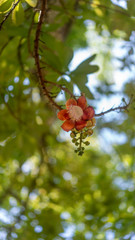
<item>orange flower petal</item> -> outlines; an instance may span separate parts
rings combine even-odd
[[[85,120],[89,120],[93,118],[95,114],[95,112],[93,108],[93,107],[90,106],[88,107],[84,110],[84,113],[82,119]]]
[[[81,121],[77,121],[75,125],[75,128],[78,130],[80,130],[84,128],[85,126],[86,128],[87,122],[83,120],[79,120]]]
[[[69,109],[70,106],[73,105],[77,105],[77,103],[75,99],[71,99],[67,100],[66,104],[66,108]]]
[[[59,111],[57,115],[58,118],[63,121],[69,119],[68,111],[66,109],[62,109],[64,110]]]
[[[77,105],[79,106],[84,110],[87,106],[87,102],[85,97],[84,96],[80,96],[82,97],[79,97],[77,101]]]
[[[61,127],[63,130],[68,132],[68,131],[72,130],[75,126],[75,122],[74,122],[70,120],[66,120],[62,125]]]

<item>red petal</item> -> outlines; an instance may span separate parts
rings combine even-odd
[[[69,119],[68,111],[66,109],[62,109],[64,110],[59,111],[57,115],[58,118],[63,121]]]
[[[88,107],[84,110],[84,113],[82,119],[85,120],[89,120],[93,118],[95,114],[95,112],[93,108],[93,107],[90,106]]]
[[[77,105],[81,107],[83,110],[87,107],[87,102],[85,97],[83,96],[79,97],[79,99],[77,101]]]
[[[84,128],[85,126],[86,128],[87,122],[83,120],[79,120],[81,121],[77,121],[75,125],[75,128],[78,130],[80,130]]]
[[[75,99],[71,99],[67,100],[66,104],[66,108],[69,109],[70,106],[73,105],[77,105],[77,103]]]
[[[74,122],[70,120],[66,120],[62,125],[61,127],[63,130],[68,132],[68,131],[72,130],[75,126],[75,122]]]

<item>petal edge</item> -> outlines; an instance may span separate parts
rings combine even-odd
[[[62,110],[57,113],[57,117],[61,120],[63,121],[69,119],[68,111],[65,109]]]
[[[80,96],[82,97],[79,97],[77,101],[77,105],[81,107],[83,110],[86,109],[87,105],[87,102],[85,96]]]
[[[84,110],[84,113],[82,119],[85,120],[89,120],[93,118],[95,114],[95,112],[93,108],[93,107],[90,106],[88,107]]]
[[[70,120],[66,120],[61,126],[62,129],[67,132],[71,130],[75,127],[75,122],[74,122]]]
[[[76,100],[71,98],[72,99],[68,99],[66,103],[66,107],[68,110],[70,106],[73,105],[77,105],[77,104]]]
[[[80,130],[84,128],[85,126],[86,128],[87,122],[83,120],[79,120],[81,121],[77,121],[75,125],[75,128],[78,130]]]

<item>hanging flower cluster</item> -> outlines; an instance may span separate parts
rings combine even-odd
[[[93,132],[92,128],[95,126],[96,122],[95,117],[94,119],[95,112],[92,106],[87,106],[87,102],[85,96],[82,96],[77,99],[78,100],[72,99],[67,100],[66,105],[66,109],[59,111],[57,115],[60,120],[64,121],[64,122],[61,127],[64,131],[72,131],[70,135],[72,139],[72,141],[78,148],[74,151],[78,152],[79,155],[82,155],[84,151],[84,147],[82,147],[82,143],[86,145],[90,145],[88,141],[84,141],[85,138],[92,135],[94,133]]]
[[[59,111],[57,115],[60,120],[64,121],[64,122],[61,127],[62,127],[64,131],[71,131],[74,127],[76,130],[80,130],[86,127],[88,121],[94,117],[95,113],[93,107],[89,106],[87,108],[87,104],[86,99],[84,96],[80,96],[77,101],[75,99],[71,99],[67,100],[66,105],[66,109]]]

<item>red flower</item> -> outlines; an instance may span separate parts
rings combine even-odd
[[[74,128],[76,128],[76,130],[80,130],[86,127],[88,121],[94,117],[95,113],[93,107],[89,106],[87,107],[86,97],[82,96],[76,101],[75,99],[71,99],[67,100],[66,105],[66,109],[59,111],[57,115],[60,120],[64,121],[64,122],[61,127],[64,128],[62,129],[68,132]]]

